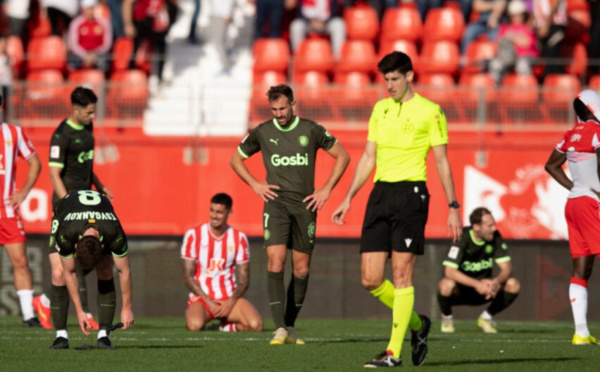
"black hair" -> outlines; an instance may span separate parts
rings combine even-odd
[[[75,88],[71,94],[71,102],[73,105],[77,105],[82,107],[86,107],[90,104],[96,104],[98,99],[94,92],[91,89],[79,86]]]
[[[232,197],[225,193],[216,193],[211,199],[211,204],[218,204],[225,205],[225,207],[229,210],[231,210],[232,206]]]
[[[382,58],[378,64],[378,71],[384,74],[397,71],[402,74],[405,74],[413,70],[412,62],[409,56],[402,52],[397,51],[393,51]]]
[[[277,100],[282,95],[287,97],[290,104],[294,101],[294,97],[292,89],[288,85],[284,84],[279,84],[281,85],[271,86],[267,94],[269,102]]]
[[[81,264],[81,267],[85,270],[93,270],[100,260],[102,256],[102,247],[101,243],[97,237],[91,235],[87,235],[82,237],[79,241],[77,245],[76,252],[76,256]]]
[[[575,98],[573,102],[573,107],[575,112],[580,119],[585,122],[586,121],[591,121],[589,120],[595,121],[600,123],[600,121],[589,109],[585,104],[585,103],[578,98]]]
[[[472,212],[469,217],[470,222],[471,226],[475,225],[476,224],[481,224],[483,216],[487,214],[487,215],[491,215],[491,211],[484,207],[479,207],[472,211]]]

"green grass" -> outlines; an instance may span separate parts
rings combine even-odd
[[[0,317],[0,371],[34,371],[39,372],[102,371],[106,372],[135,371],[175,371],[179,372],[218,371],[362,371],[362,363],[376,355],[386,347],[390,329],[390,320],[298,320],[297,331],[307,341],[305,346],[288,345],[269,346],[272,324],[266,323],[270,330],[259,333],[227,333],[208,331],[192,333],[185,330],[183,318],[148,318],[136,319],[135,327],[127,331],[116,331],[110,336],[117,350],[111,351],[96,350],[78,351],[72,348],[86,344],[95,345],[95,337],[85,338],[75,326],[74,319],[70,321],[70,350],[48,350],[54,336],[54,331],[22,328],[17,317]],[[575,347],[570,344],[573,324],[561,322],[499,322],[499,333],[495,335],[484,334],[476,326],[474,321],[457,321],[455,334],[440,334],[438,321],[434,323],[430,337],[428,358],[419,371],[458,371],[600,371],[600,346]],[[403,349],[404,369],[413,369],[410,356],[410,344],[407,336]],[[600,335],[600,328],[594,324],[591,328],[593,334]]]

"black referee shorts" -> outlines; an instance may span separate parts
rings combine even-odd
[[[430,197],[425,182],[418,182],[405,181],[396,183],[377,182],[370,195],[365,213],[360,242],[360,252],[391,252],[392,250],[400,252],[409,252],[418,255],[422,255],[424,251],[424,239],[425,227],[428,217],[429,199]]]

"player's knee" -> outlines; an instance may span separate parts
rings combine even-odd
[[[363,275],[361,278],[361,283],[364,288],[369,291],[372,291],[380,287],[383,282],[383,281],[376,278]]]
[[[515,293],[519,293],[520,291],[520,282],[516,279],[511,277],[511,278],[508,279],[505,285],[505,290],[506,292]]]
[[[51,279],[52,277],[52,284],[56,286],[64,286],[65,284],[65,282],[62,270],[52,270]]]
[[[455,286],[455,282],[452,280],[447,278],[443,278],[438,284],[438,290],[441,295],[445,297],[450,297]]]
[[[294,277],[300,279],[300,280],[304,280],[308,278],[309,274],[309,268],[307,267],[302,267],[298,268],[294,268],[293,270],[293,273]]]
[[[192,318],[188,318],[186,322],[186,326],[189,331],[200,331],[202,330],[204,326],[204,322],[200,319]]]
[[[258,318],[250,319],[248,325],[249,330],[255,332],[261,332],[263,328],[263,323],[261,318],[260,317]]]

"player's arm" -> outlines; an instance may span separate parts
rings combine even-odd
[[[119,278],[122,301],[121,318],[123,325],[122,329],[126,330],[132,326],[134,321],[134,316],[132,310],[132,303],[131,299],[132,295],[132,282],[130,268],[129,256],[127,255],[121,257],[113,256],[114,263],[116,268],[119,273]]]
[[[123,0],[122,5],[122,14],[124,25],[124,33],[126,37],[132,38],[136,36],[136,31],[133,22],[132,7],[135,0]]]
[[[62,170],[62,167],[59,167],[50,165],[49,167],[50,181],[53,188],[59,199],[61,199],[67,195],[67,190],[61,178],[60,174]]]
[[[25,199],[30,191],[33,187],[39,176],[41,169],[41,163],[38,156],[35,153],[27,159],[29,165],[29,169],[26,181],[22,188],[20,190],[16,190],[13,194],[9,196],[9,203],[15,208],[19,206]]]
[[[447,145],[440,145],[432,147],[436,163],[437,172],[446,196],[447,202],[450,203],[456,200],[456,196],[453,178],[450,163],[447,154]],[[449,208],[449,213],[447,222],[448,234],[452,233],[454,242],[457,242],[462,232],[462,224],[459,211],[457,208]]]
[[[364,152],[359,160],[355,170],[351,184],[342,202],[332,214],[332,221],[339,225],[343,225],[345,214],[349,211],[352,198],[353,198],[366,181],[376,165],[376,156],[377,146],[375,142],[371,141],[367,141]]]
[[[494,298],[497,292],[506,282],[510,277],[512,273],[512,265],[510,261],[505,261],[498,264],[500,270],[499,274],[493,279],[493,285],[492,289]]]
[[[79,293],[79,289],[75,266],[75,260],[74,256],[67,257],[59,256],[60,258],[63,269],[65,282],[78,318],[78,322],[82,331],[87,337],[91,333],[87,330],[92,328],[91,327],[87,320],[87,316],[82,307]]]
[[[491,298],[491,286],[489,282],[487,282],[473,278],[465,274],[456,268],[449,266],[445,266],[444,273],[445,277],[450,279],[464,286],[472,287],[480,294],[487,298]]]
[[[266,184],[268,182],[260,182],[252,175],[244,163],[245,159],[237,149],[233,154],[230,160],[230,164],[232,168],[239,177],[252,188],[254,192],[262,198],[266,202],[275,199],[278,195],[274,190],[280,189],[279,186]]]
[[[244,262],[236,265],[236,278],[237,284],[236,289],[232,295],[229,299],[221,302],[219,307],[215,310],[214,315],[216,318],[223,317],[227,317],[230,313],[234,306],[236,301],[245,293],[249,286],[250,265],[249,262]]]
[[[114,197],[110,189],[100,181],[99,177],[94,173],[92,173],[92,182],[95,188],[99,191],[106,195],[109,200],[112,201]]]
[[[331,192],[345,171],[350,160],[350,157],[346,150],[337,142],[328,150],[325,151],[336,160],[329,178],[328,179],[322,188],[316,190],[310,195],[305,198],[303,202],[308,202],[307,209],[314,211],[320,210],[329,197]]]
[[[572,180],[567,176],[562,167],[567,159],[566,154],[555,149],[554,149],[550,156],[545,165],[545,169],[551,176],[554,179],[561,185],[567,189],[571,190],[573,186]],[[596,150],[597,157],[600,157],[600,150]],[[600,170],[598,172],[600,175]]]
[[[203,299],[206,303],[211,309],[217,305],[210,299],[210,298],[201,288],[199,284],[195,279],[196,267],[196,261],[191,259],[182,258],[182,278],[184,283],[189,290],[197,296]]]

